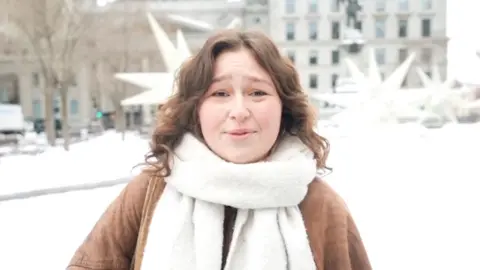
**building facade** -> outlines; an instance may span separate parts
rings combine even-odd
[[[70,126],[85,126],[94,118],[97,110],[108,112],[116,111],[112,99],[125,99],[144,90],[117,80],[113,77],[116,72],[161,72],[165,70],[162,58],[159,54],[157,46],[146,17],[146,11],[151,12],[157,19],[175,44],[175,32],[177,28],[181,27],[192,51],[196,51],[211,33],[181,26],[177,23],[163,19],[165,14],[173,14],[200,20],[222,29],[235,17],[243,18],[245,10],[243,3],[229,3],[223,0],[195,1],[171,1],[119,0],[109,3],[91,7],[85,11],[94,14],[100,13],[107,18],[103,26],[91,31],[82,43],[82,48],[78,50],[82,57],[75,67],[75,77],[73,85],[69,88],[68,107]],[[12,103],[22,105],[24,114],[27,119],[43,119],[45,114],[44,98],[43,91],[45,84],[39,65],[35,63],[33,55],[19,49],[14,42],[4,35],[0,35],[0,103]],[[60,100],[57,94],[54,102],[57,109],[60,105]],[[127,108],[135,110],[140,108]]]
[[[78,66],[75,81],[70,91],[69,111],[72,125],[87,124],[95,115],[95,108],[107,111],[114,110],[111,100],[114,83],[113,74],[117,71],[140,72],[164,70],[163,63],[144,15],[147,10],[153,13],[175,42],[175,25],[163,20],[164,14],[175,14],[204,21],[221,29],[236,16],[242,18],[244,28],[260,30],[268,34],[297,67],[303,85],[308,91],[332,92],[338,78],[349,76],[343,60],[347,53],[341,49],[343,27],[345,20],[345,9],[337,4],[337,0],[177,0],[173,1],[133,0],[119,0],[108,6],[103,6],[94,11],[110,10],[124,18],[127,13],[136,18],[134,22],[122,22],[130,27],[126,31],[108,28],[103,32],[99,31],[92,38],[96,53],[89,53],[87,43],[85,57]],[[364,9],[360,14],[361,23],[357,27],[361,29],[366,42],[365,49],[354,59],[362,70],[367,70],[368,50],[373,49],[382,75],[387,76],[413,51],[417,56],[414,65],[428,71],[434,63],[438,65],[443,76],[446,72],[446,52],[448,40],[446,36],[446,0],[358,0]],[[4,38],[0,43],[0,102],[14,101],[22,104],[26,118],[43,118],[44,112],[42,89],[43,81],[38,65],[12,57],[12,49]],[[210,33],[186,29],[184,34],[193,52],[201,46]],[[421,87],[420,80],[412,68],[404,84],[406,88]],[[120,63],[111,60],[122,59],[127,50],[130,64],[128,68],[119,68]],[[123,94],[125,98],[142,90],[129,85]],[[112,66],[111,70],[99,74],[100,67]],[[110,83],[100,83],[106,79]],[[113,24],[119,24],[117,19]]]
[[[363,70],[368,70],[368,52],[370,48],[374,50],[376,59],[383,78],[389,74],[411,53],[416,52],[416,59],[413,66],[419,66],[428,73],[432,65],[439,65],[440,72],[445,76],[447,63],[446,56],[447,43],[448,39],[446,35],[446,0],[358,0],[363,9],[359,16],[361,23],[355,27],[362,31],[366,44],[360,55],[353,57],[359,67]],[[345,25],[345,11],[343,6],[339,5],[337,0],[283,0],[279,1],[270,1],[270,34],[276,42],[294,62],[300,74],[304,87],[310,91],[329,92],[333,89],[338,78],[348,76],[346,67],[342,59],[348,54],[341,49],[343,24]],[[412,68],[404,83],[404,87],[408,88],[421,87],[420,80]]]

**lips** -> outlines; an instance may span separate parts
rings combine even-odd
[[[236,129],[238,130],[234,130],[227,132],[227,133],[234,136],[239,136],[246,135],[254,132],[252,130],[242,129]]]
[[[230,132],[229,134],[238,136],[243,135],[249,134],[251,132]]]

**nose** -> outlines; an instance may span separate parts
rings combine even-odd
[[[229,113],[229,117],[233,120],[235,120],[239,122],[242,122],[249,118],[251,114],[246,102],[245,98],[240,94],[236,94],[232,105]]]

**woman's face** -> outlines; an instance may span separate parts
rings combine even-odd
[[[266,157],[278,137],[281,120],[282,106],[280,98],[270,76],[256,61],[252,54],[246,48],[236,51],[224,52],[217,57],[214,68],[213,82],[207,91],[199,108],[199,117],[202,134],[209,148],[226,161],[237,163],[249,163],[258,161]]]

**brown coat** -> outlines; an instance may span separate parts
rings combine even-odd
[[[146,229],[151,219],[152,211],[162,192],[165,185],[161,179],[151,177],[148,173],[144,172],[130,182],[108,208],[88,236],[75,253],[69,265],[67,270],[118,270],[139,269],[141,262],[147,234]],[[369,270],[371,267],[364,247],[358,231],[350,214],[341,198],[322,180],[311,182],[306,198],[300,205],[314,258],[318,270]],[[235,211],[226,207],[225,238],[228,243],[231,234]],[[228,251],[224,249],[224,258]],[[142,216],[145,218],[142,223]],[[149,186],[150,178],[152,182]]]

